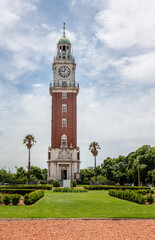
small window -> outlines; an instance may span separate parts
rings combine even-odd
[[[67,112],[67,105],[66,104],[62,104],[62,112]]]
[[[66,92],[62,92],[62,99],[67,99],[67,93]]]
[[[67,120],[66,119],[62,119],[62,127],[66,127],[67,125]]]
[[[67,137],[64,133],[64,135],[62,135],[61,140],[61,145],[62,147],[66,147],[67,145]]]
[[[63,87],[66,87],[67,85],[66,81],[63,81],[62,84]]]

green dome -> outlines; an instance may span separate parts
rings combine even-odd
[[[71,45],[70,41],[68,41],[70,40],[65,37],[62,37],[58,42],[58,44],[67,44]]]

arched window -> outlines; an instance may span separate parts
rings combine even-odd
[[[61,146],[63,147],[67,147],[67,137],[64,133],[61,138]]]

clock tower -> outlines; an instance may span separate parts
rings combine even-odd
[[[52,97],[52,111],[51,134],[51,145],[48,149],[48,180],[71,180],[71,174],[73,179],[80,171],[80,151],[77,145],[77,97],[79,89],[79,85],[75,82],[75,75],[76,65],[75,60],[71,53],[71,45],[70,40],[66,38],[65,33],[65,22],[63,28],[63,37],[58,41],[57,46],[57,53],[54,59],[53,64],[53,82],[50,86],[49,90]],[[69,148],[72,143],[73,148],[72,153]]]

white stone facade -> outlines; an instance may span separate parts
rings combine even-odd
[[[48,162],[48,180],[61,180],[65,179],[66,180],[71,179],[71,153],[69,149],[67,148],[52,148],[51,150],[49,146],[48,157],[49,157]],[[74,149],[72,153],[72,174],[73,180],[76,173],[79,173],[80,169],[80,164],[79,157],[80,151],[79,153],[79,148],[75,149]]]

